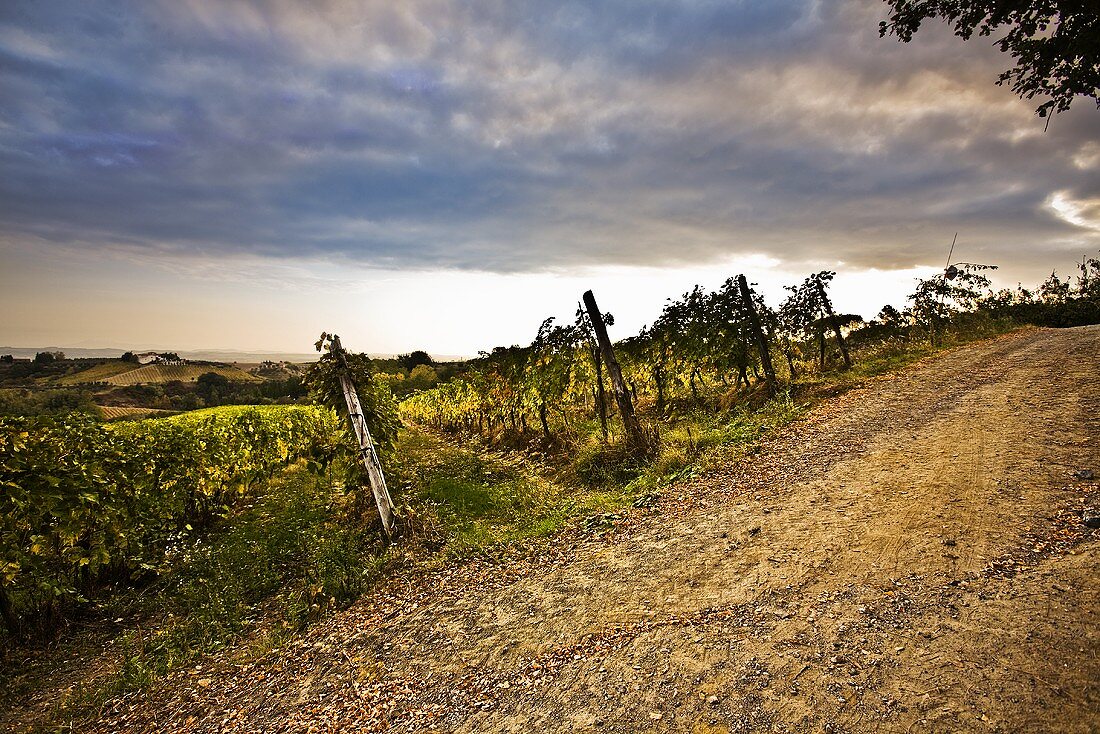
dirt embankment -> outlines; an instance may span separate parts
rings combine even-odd
[[[707,732],[750,731],[1100,731],[1100,590],[1096,568],[1099,531],[1084,527],[1079,510],[1098,501],[1100,482],[1074,478],[1080,468],[1100,469],[1100,328],[1026,331],[944,355],[830,400],[750,457],[667,494],[655,508],[637,510],[624,526],[599,535],[568,534],[551,553],[492,566],[473,564],[413,582],[397,581],[311,631],[306,639],[253,664],[180,672],[154,692],[111,703],[98,726],[105,731],[674,731]]]

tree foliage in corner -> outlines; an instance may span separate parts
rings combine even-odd
[[[896,35],[900,41],[909,42],[926,19],[939,18],[951,24],[956,35],[968,41],[973,35],[990,36],[1003,27],[1007,32],[995,42],[1002,52],[1010,53],[1016,59],[1016,66],[1001,73],[996,83],[1007,84],[1022,98],[1050,97],[1035,110],[1040,117],[1067,110],[1076,96],[1081,95],[1095,100],[1100,108],[1100,11],[1095,0],[885,0],[892,10],[889,20],[880,23],[880,36]]]
[[[342,416],[347,417],[347,406],[339,379],[340,373],[346,373],[350,377],[360,401],[371,437],[383,462],[392,455],[401,423],[392,389],[384,378],[373,373],[372,361],[366,354],[348,352],[342,349],[334,350],[336,336],[323,333],[315,346],[322,354],[318,361],[309,366],[302,381],[308,386],[311,401],[332,407]]]

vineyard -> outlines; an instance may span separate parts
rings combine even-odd
[[[738,406],[751,410],[784,386],[811,383],[832,368],[850,369],[856,361],[883,361],[924,344],[940,347],[951,333],[987,334],[1015,321],[1085,323],[1096,316],[1100,278],[1100,262],[1094,259],[1084,262],[1075,288],[1054,276],[1034,292],[1023,289],[993,293],[983,272],[991,266],[963,264],[948,278],[941,274],[919,282],[904,312],[887,305],[874,321],[834,312],[829,288],[835,273],[823,270],[788,288],[788,297],[775,309],[733,277],[710,293],[699,286],[665,305],[659,317],[635,335],[618,341],[614,348],[630,398],[649,419],[654,432],[692,411],[723,411]],[[608,397],[612,390],[589,313],[579,307],[572,323],[544,320],[530,345],[497,348],[474,361],[464,376],[403,400],[400,413],[408,421],[444,431],[474,434],[496,443],[530,444],[536,434],[544,446],[584,439],[588,421],[595,421],[602,442],[614,438],[616,402]],[[604,325],[615,323],[608,313]]]
[[[826,348],[826,314],[834,316],[824,287],[834,274],[825,271],[806,280],[778,310],[772,310],[754,293],[747,301],[734,278],[728,279],[719,291],[707,292],[698,286],[678,300],[668,302],[654,323],[614,346],[632,401],[646,400],[657,418],[666,418],[672,410],[701,406],[711,398],[736,395],[738,389],[751,390],[766,376],[760,342],[753,333],[752,318],[758,313],[768,344],[779,350],[788,365],[788,377],[825,368],[835,357],[835,348]],[[610,390],[589,314],[579,308],[573,323],[557,324],[554,319],[545,319],[529,347],[498,348],[475,362],[474,368],[462,378],[416,395],[402,402],[402,413],[407,419],[449,431],[462,430],[488,436],[505,433],[524,434],[536,426],[545,441],[573,430],[578,416],[588,413],[598,420],[602,438],[607,439],[613,430],[609,418],[615,404],[607,398]],[[837,346],[847,349],[837,327]],[[614,318],[606,314],[605,325],[613,325]]]
[[[113,420],[143,418],[153,417],[159,414],[164,414],[170,412],[149,408],[121,406],[98,406],[98,410],[105,420]]]
[[[314,407],[281,407],[213,409],[167,418],[105,424],[77,415],[64,418],[5,418],[0,421],[0,591],[0,614],[10,634],[30,626],[46,626],[69,609],[87,602],[110,584],[156,574],[167,566],[173,549],[242,501],[257,484],[294,461],[305,458],[323,464],[333,459],[342,439],[340,422],[331,410]]]
[[[116,360],[112,360],[93,365],[86,369],[56,379],[58,385],[70,386],[100,384],[115,386],[123,386],[164,383],[173,381],[194,382],[204,374],[213,373],[233,381],[246,382],[259,382],[259,378],[235,367],[206,364],[195,364],[173,365],[152,364],[138,366],[131,362]]]
[[[76,385],[98,383],[136,369],[133,363],[120,360],[113,360],[100,363],[75,373],[58,378],[57,383],[61,385]]]
[[[260,379],[234,367],[222,367],[207,365],[163,365],[151,364],[96,380],[112,385],[120,386],[168,382],[173,381],[194,382],[202,375],[211,372],[235,381],[256,381]],[[73,377],[80,377],[79,373]]]

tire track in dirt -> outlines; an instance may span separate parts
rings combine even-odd
[[[697,731],[1082,731],[1100,730],[1096,568],[1097,531],[1086,530],[1072,515],[1085,501],[1096,501],[1097,484],[1072,481],[1072,469],[1100,464],[1100,328],[1025,331],[944,355],[829,400],[747,459],[731,463],[665,496],[656,510],[638,510],[627,527],[600,538],[568,533],[549,553],[492,566],[474,564],[437,576],[397,581],[313,630],[304,640],[255,664],[215,670],[211,684],[197,687],[194,675],[179,673],[154,693],[117,700],[104,713],[100,730],[275,731]]]

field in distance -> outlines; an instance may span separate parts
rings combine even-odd
[[[126,406],[98,406],[100,412],[105,420],[134,419],[139,419],[164,415],[170,415],[173,411],[162,410],[149,408]]]
[[[181,365],[168,365],[152,364],[141,366],[136,366],[129,362],[112,361],[101,363],[80,372],[58,379],[59,384],[72,385],[95,383],[104,383],[117,386],[162,383],[174,381],[195,382],[201,375],[212,372],[230,380],[255,382],[261,379],[232,366],[198,365],[193,364]]]
[[[58,384],[67,385],[72,385],[102,382],[114,376],[135,370],[138,366],[133,363],[119,360],[111,360],[96,364],[84,370],[57,379]]]

